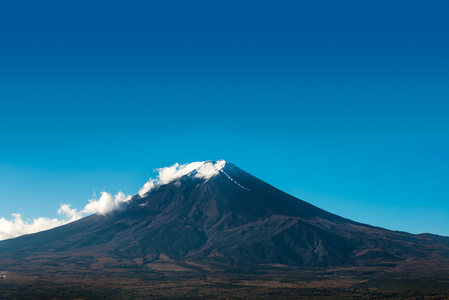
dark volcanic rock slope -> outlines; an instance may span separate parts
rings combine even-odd
[[[224,167],[208,178],[197,178],[194,171],[174,181],[157,187],[142,197],[136,195],[125,209],[104,216],[94,215],[52,230],[0,242],[0,269],[7,269],[19,261],[33,263],[33,260],[51,258],[53,263],[61,265],[70,264],[92,268],[101,261],[109,260],[114,267],[139,267],[163,259],[175,262],[186,262],[212,266],[249,267],[276,265],[285,265],[305,268],[312,267],[355,266],[359,265],[376,266],[407,266],[415,264],[438,265],[449,257],[449,238],[427,234],[419,235],[391,231],[354,222],[327,212],[283,192],[252,176],[230,163],[226,163]],[[104,263],[100,267],[109,265]]]

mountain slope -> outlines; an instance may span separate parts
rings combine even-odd
[[[105,269],[110,268],[148,268],[162,262],[180,265],[195,264],[216,268],[231,267],[257,268],[282,265],[301,268],[371,266],[394,268],[402,270],[415,268],[421,264],[432,270],[438,270],[449,257],[449,238],[427,234],[419,235],[391,231],[355,222],[330,213],[289,195],[252,176],[230,163],[219,161],[200,164],[188,172],[156,186],[148,192],[134,197],[122,210],[105,215],[93,215],[75,222],[47,231],[0,242],[0,270],[13,268],[18,265],[36,266],[40,264],[57,268]]]

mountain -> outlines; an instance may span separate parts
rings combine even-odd
[[[85,272],[111,272],[115,270],[137,270],[160,272],[178,271],[212,273],[242,270],[283,270],[287,272],[302,270],[362,270],[379,273],[392,272],[433,276],[446,271],[449,260],[449,238],[430,234],[415,235],[381,228],[355,222],[325,211],[281,191],[247,173],[231,163],[223,161],[212,162],[208,161],[180,168],[176,174],[164,177],[156,184],[134,196],[122,209],[103,215],[96,214],[54,229],[0,242],[0,271],[17,272],[44,272],[53,273],[64,271],[74,274]]]

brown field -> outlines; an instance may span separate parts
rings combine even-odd
[[[417,278],[412,279],[406,274],[363,275],[363,272],[352,273],[346,269],[339,270],[335,269],[319,274],[315,272],[260,272],[256,274],[246,273],[236,274],[200,272],[192,272],[175,265],[168,264],[164,266],[150,266],[146,272],[117,270],[106,273],[90,272],[81,273],[57,272],[42,274],[28,274],[24,272],[9,272],[6,278],[0,280],[0,299],[94,299],[103,298],[126,299],[160,299],[197,298],[220,299],[347,299],[449,299],[449,279]]]

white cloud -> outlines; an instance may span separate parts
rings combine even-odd
[[[75,219],[58,220],[60,219],[50,219],[42,217],[36,219],[30,220],[23,220],[21,214],[13,214],[14,219],[8,220],[4,218],[0,218],[0,240],[16,237],[21,235],[34,233],[46,230],[69,223]]]
[[[154,188],[157,182],[157,180],[155,179],[149,179],[139,191],[138,193],[141,197],[143,196],[152,189]]]
[[[90,214],[98,213],[103,215],[120,208],[125,203],[131,200],[131,196],[126,196],[124,193],[120,192],[113,196],[106,192],[102,192],[99,200],[91,199],[87,205],[80,211],[74,208],[71,208],[69,204],[62,204],[57,212],[58,214],[66,217],[61,219],[53,218],[53,219],[42,217],[31,220],[24,220],[21,214],[13,214],[13,219],[8,220],[4,218],[0,218],[0,240],[3,240],[46,230],[72,222]]]
[[[77,220],[81,218],[82,218],[82,213],[77,211],[76,209],[72,209],[69,204],[62,204],[58,210],[58,214],[62,215],[64,214],[69,217],[70,217],[70,222],[73,221]]]
[[[82,214],[86,214],[97,213],[104,215],[114,210],[118,209],[125,203],[131,200],[131,196],[126,196],[124,193],[120,192],[116,195],[114,197],[110,194],[106,192],[102,192],[100,199],[96,200],[89,200],[89,202],[81,212]]]
[[[190,174],[197,178],[207,178],[212,176],[222,169],[226,163],[223,159],[218,161],[213,161],[193,162],[188,164],[184,164],[180,165],[177,163],[169,167],[161,168],[157,169],[158,172],[157,179],[150,178],[145,184],[139,191],[139,195],[142,197],[156,186],[163,185],[178,179],[183,176]]]

